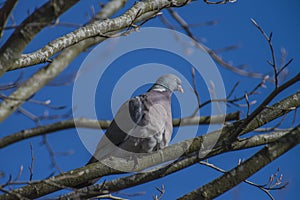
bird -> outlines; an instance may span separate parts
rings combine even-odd
[[[132,155],[155,152],[167,146],[170,142],[173,130],[171,106],[171,97],[173,92],[178,91],[183,93],[183,90],[180,78],[173,74],[167,74],[158,78],[149,90],[145,93],[131,98],[124,103],[121,106],[116,114],[114,119],[109,126],[97,146],[95,152],[86,165],[104,160],[105,159],[115,157],[129,157]],[[94,179],[80,186],[84,186],[94,184],[99,179]]]

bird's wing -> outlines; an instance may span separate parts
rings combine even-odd
[[[131,118],[135,125],[129,128],[127,132],[129,136],[125,138],[125,140],[119,146],[126,150],[137,153],[142,153],[151,152],[162,148],[168,144],[173,130],[172,123],[172,117],[170,103],[170,93],[166,92],[151,91],[151,90],[143,95],[134,98],[129,101],[130,118]]]
[[[118,147],[128,140],[130,135],[137,126],[147,123],[146,108],[144,104],[146,101],[146,95],[140,95],[130,99],[123,104],[118,111],[114,119],[106,131],[105,135],[103,136],[98,144],[95,152],[93,158],[91,158],[88,164],[104,158],[108,156]]]
[[[89,163],[102,159],[111,155],[116,155],[120,148],[126,151],[136,153],[142,153],[151,152],[167,145],[170,138],[170,134],[172,134],[172,124],[170,127],[170,121],[172,122],[170,110],[170,103],[168,98],[161,98],[152,92],[150,91],[145,94],[132,98],[122,105],[111,124],[97,146],[94,156],[96,160],[92,158]]]

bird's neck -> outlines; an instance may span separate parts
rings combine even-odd
[[[160,84],[155,83],[151,88],[150,90],[154,91],[163,92],[167,92],[167,91],[171,92],[171,90],[165,86]]]

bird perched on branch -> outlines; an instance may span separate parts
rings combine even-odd
[[[171,96],[173,92],[178,91],[184,93],[181,85],[181,81],[175,74],[168,74],[160,77],[147,92],[138,96],[132,98],[127,101],[121,106],[112,122],[106,131],[105,135],[101,139],[97,146],[96,150],[93,156],[86,165],[112,157],[128,157],[136,154],[153,152],[163,148],[169,144],[173,129],[171,107]],[[80,187],[95,183],[98,180],[91,180],[90,182],[80,186]]]

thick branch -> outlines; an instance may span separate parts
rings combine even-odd
[[[187,200],[196,199],[198,200],[203,199],[212,199],[227,191],[240,183],[280,156],[288,151],[300,143],[300,125],[282,137],[275,142],[265,147],[250,158],[225,174],[209,183],[185,195],[178,199],[183,200]]]
[[[40,8],[34,12],[25,20],[22,23],[14,32],[2,47],[0,51],[0,76],[10,68],[20,56],[22,52],[25,48],[38,32],[39,32],[46,26],[50,23],[76,3],[79,1],[77,0],[71,0],[67,1],[57,0],[53,0],[47,2]]]
[[[281,130],[283,131],[275,131],[268,133],[256,135],[252,136],[248,138],[241,139],[238,141],[233,142],[231,145],[233,150],[238,150],[243,149],[250,148],[254,146],[259,146],[264,144],[268,144],[273,142],[287,134],[290,131],[286,130]]]
[[[74,119],[66,120],[47,125],[33,128],[25,130],[12,134],[0,139],[0,149],[14,143],[33,137],[50,133],[61,130],[78,127],[79,128],[107,129],[111,122],[112,121],[106,120],[94,120],[81,118],[79,119]],[[189,118],[175,119],[173,121],[173,126],[177,126],[198,125],[203,124],[218,123],[222,123],[225,116],[225,120],[226,121],[239,120],[239,111],[234,113],[230,113],[226,115],[215,116],[187,117]]]
[[[16,90],[9,96],[2,101],[0,105],[0,122],[4,120],[29,98],[33,95],[39,90],[52,80],[65,69],[70,61],[77,57],[81,49],[79,45],[74,51],[69,51],[63,52],[58,56],[56,58],[52,63],[41,69],[33,75],[27,80]]]
[[[233,132],[239,124],[232,124],[227,126],[221,130],[206,134],[206,135],[191,139],[169,146],[162,150],[145,156],[135,161],[130,161],[126,160],[115,163],[117,165],[128,169],[132,169],[135,171],[140,171],[149,167],[179,158],[183,155],[188,155],[194,153],[199,153],[196,157],[204,158],[222,153],[234,149],[229,149],[223,146],[224,142],[218,142],[216,146],[212,147],[216,142],[216,136],[221,133],[223,134]],[[111,174],[124,173],[108,167],[100,162],[97,162],[84,167],[67,172],[61,175],[55,176],[45,180],[22,187],[13,191],[14,193],[18,193],[23,196],[27,196],[32,198],[36,198],[56,191],[68,187],[74,187],[84,183],[87,181]],[[288,106],[296,107],[300,107],[300,92],[299,92],[281,101],[280,103],[284,103]],[[284,114],[280,112],[277,117],[273,114],[267,114],[265,117],[270,121]],[[268,113],[276,112],[280,107],[279,103],[272,106]],[[0,196],[0,199],[14,199],[10,195],[6,194]],[[246,131],[250,131],[259,127],[252,126]],[[198,152],[200,148],[202,152]],[[227,139],[224,137],[223,141]],[[261,117],[259,114],[257,117]],[[140,163],[137,166],[136,163]]]
[[[141,19],[139,17],[149,12],[158,11],[162,9],[167,7],[171,7],[182,6],[189,2],[188,0],[147,0],[143,1],[139,1],[132,7],[122,15],[118,17],[113,19],[109,19],[102,21],[97,21],[84,27],[78,29],[52,41],[47,45],[40,49],[32,53],[22,56],[11,68],[17,68],[36,64],[46,62],[50,57],[64,49],[81,41],[88,38],[94,37],[99,35],[102,36],[108,35],[110,32],[120,31],[125,28],[132,26],[132,24],[137,22]]]
[[[178,160],[164,167],[159,167],[156,169],[120,178],[114,179],[110,181],[106,181],[102,183],[83,188],[62,196],[59,198],[60,200],[73,199],[79,198],[84,199],[93,197],[107,193],[115,192],[129,188],[167,176],[192,165],[198,162],[207,158],[215,155],[213,151],[206,157],[199,158],[198,154],[196,153],[185,156]],[[243,140],[244,141],[237,141],[235,142],[231,151],[254,147],[270,143],[275,141],[284,136],[289,131],[275,132],[266,134],[262,134],[258,136],[254,136]],[[225,149],[222,150],[225,152]]]
[[[66,49],[58,56],[47,66],[43,68],[36,73],[29,79],[26,81],[15,91],[7,98],[0,104],[0,121],[2,121],[8,116],[12,113],[23,103],[30,97],[52,80],[66,68],[71,61],[75,58],[83,51],[95,44],[107,39],[106,37],[93,37],[95,38],[90,38],[82,41]],[[114,12],[108,10],[111,6],[106,6],[99,12],[101,13],[102,11],[106,13],[108,18]],[[116,5],[122,6],[125,4],[121,3]],[[105,17],[105,14],[101,14],[102,17]],[[114,11],[117,11],[116,7],[114,7]]]

